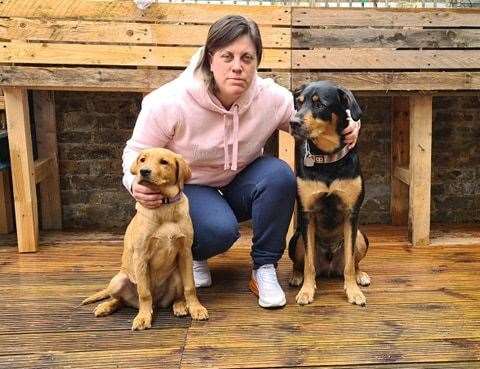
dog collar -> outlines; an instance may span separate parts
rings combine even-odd
[[[179,191],[179,193],[173,197],[166,197],[162,198],[161,203],[164,204],[169,204],[177,202],[182,198],[182,191]]]
[[[343,149],[333,154],[323,155],[315,155],[310,152],[310,148],[308,142],[309,141],[305,141],[305,154],[303,162],[304,166],[311,167],[317,164],[333,163],[345,157],[350,150],[346,144]]]

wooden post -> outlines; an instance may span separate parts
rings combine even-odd
[[[34,167],[31,136],[27,91],[25,88],[5,87],[4,91],[10,154],[15,210],[17,234],[17,239],[19,252],[35,252],[38,248],[38,218],[37,199],[34,172]]]
[[[393,225],[408,225],[409,193],[409,185],[403,181],[398,177],[398,168],[409,168],[409,126],[410,122],[409,109],[409,97],[392,97],[391,137],[391,195],[390,208],[391,220]]]
[[[430,221],[431,171],[432,124],[432,96],[412,96],[410,99],[410,180],[409,232],[411,235],[411,241],[413,245],[429,245]]]
[[[53,229],[58,230],[62,228],[62,213],[60,191],[60,184],[58,164],[55,111],[54,95],[53,91],[33,91],[33,97],[34,119],[35,119],[37,148],[39,160],[49,158],[49,164],[48,173],[45,178],[40,182],[36,179],[39,184],[41,219],[41,224],[43,229],[48,230]]]
[[[287,133],[283,131],[279,131],[278,142],[279,151],[278,155],[279,159],[280,159],[288,163],[291,168],[295,173],[295,143],[293,137]],[[296,210],[294,210],[287,234],[287,244],[294,233],[295,227],[296,215],[295,217]]]
[[[12,199],[10,177],[10,170],[5,170],[0,172],[0,234],[6,234],[12,232],[14,229],[13,214],[12,207],[13,209]]]

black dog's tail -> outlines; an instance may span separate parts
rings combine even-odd
[[[288,249],[288,253],[291,260],[295,262],[296,261],[295,258],[297,243],[298,240],[301,235],[301,232],[297,229],[292,237],[289,242]]]

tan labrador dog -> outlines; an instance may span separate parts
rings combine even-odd
[[[193,228],[189,212],[188,198],[182,192],[184,182],[191,177],[190,169],[182,157],[169,150],[160,148],[142,150],[131,169],[132,174],[136,175],[138,183],[143,183],[154,188],[165,197],[164,204],[154,209],[148,209],[137,202],[136,207],[137,212],[127,228],[124,240],[124,248],[121,267],[119,273],[113,277],[107,288],[84,300],[81,304],[89,304],[110,297],[110,299],[98,305],[94,311],[95,316],[105,316],[117,311],[123,304],[140,309],[133,322],[132,330],[142,330],[151,327],[153,306],[167,307],[173,304],[173,311],[176,316],[186,316],[189,312],[193,319],[203,320],[208,318],[208,312],[197,299],[193,276],[191,247],[193,239]]]

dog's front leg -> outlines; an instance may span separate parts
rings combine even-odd
[[[315,215],[312,213],[308,213],[307,218],[308,225],[307,230],[307,244],[305,249],[304,266],[304,280],[303,285],[296,297],[296,302],[301,305],[305,305],[313,302],[316,286],[315,280],[316,274],[315,268],[316,250],[315,234],[316,226]]]
[[[344,260],[345,264],[344,269],[344,288],[346,292],[348,300],[350,303],[363,306],[366,304],[366,299],[359,287],[356,280],[356,276],[354,254],[356,238],[358,226],[354,220],[350,219],[350,221],[345,222],[344,229]]]
[[[132,324],[132,330],[143,330],[151,327],[153,308],[150,279],[148,263],[148,259],[146,255],[134,255],[135,272],[139,302],[139,311]]]
[[[186,238],[181,238],[176,241],[183,244],[179,247],[179,265],[181,278],[182,280],[187,308],[192,318],[198,320],[204,320],[208,319],[208,314],[207,310],[199,301],[197,297],[194,281],[192,259],[191,244],[184,239]]]

